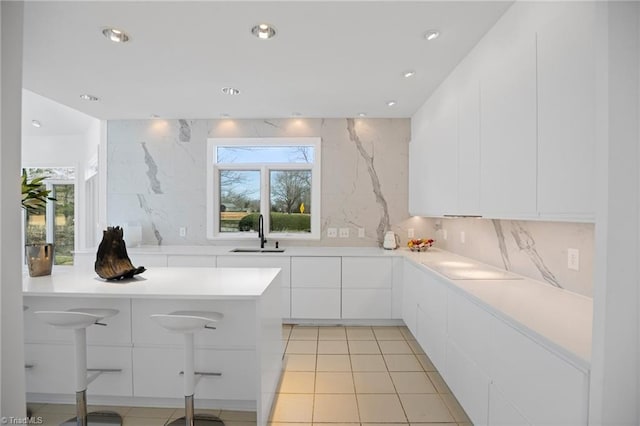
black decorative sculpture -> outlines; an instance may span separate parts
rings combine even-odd
[[[103,238],[98,248],[95,266],[95,272],[102,278],[108,280],[118,280],[132,277],[147,270],[142,266],[138,267],[134,267],[127,254],[125,242],[123,238],[123,229],[118,226],[115,227],[108,227],[103,233]]]

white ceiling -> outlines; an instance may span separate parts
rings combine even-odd
[[[25,7],[24,50],[24,88],[100,119],[142,119],[154,114],[167,118],[217,118],[225,112],[234,118],[267,118],[290,117],[295,111],[305,117],[353,117],[363,111],[370,117],[410,117],[424,102],[433,90],[512,3],[507,1],[411,1],[352,1],[329,2],[298,1],[120,2],[86,2],[26,1]],[[116,44],[108,41],[100,32],[105,26],[126,30],[132,38],[128,44]],[[272,23],[277,29],[278,35],[270,40],[258,40],[250,32],[251,27],[260,22]],[[428,42],[421,36],[428,29],[438,29],[442,34],[436,41]],[[237,87],[242,93],[236,96],[222,95],[221,87]],[[82,101],[79,97],[83,92],[98,96],[99,102]],[[415,70],[417,75],[408,79],[403,77],[404,70]],[[393,108],[385,105],[390,99],[398,102]]]

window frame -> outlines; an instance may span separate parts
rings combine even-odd
[[[258,238],[257,232],[230,232],[220,233],[220,170],[260,170],[260,212],[264,218],[265,237],[280,240],[319,240],[321,236],[321,137],[283,137],[281,138],[209,138],[207,142],[207,192],[206,221],[207,238],[213,240],[250,240]],[[310,170],[312,175],[311,194],[311,204],[313,210],[311,214],[311,233],[294,233],[270,232],[270,214],[271,199],[270,170]],[[311,146],[314,150],[314,158],[312,163],[216,163],[216,149],[223,146],[252,147],[259,146]]]

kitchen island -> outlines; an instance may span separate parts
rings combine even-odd
[[[87,332],[89,368],[121,370],[101,375],[88,389],[89,404],[105,404],[182,407],[182,335],[168,332],[150,319],[150,315],[181,310],[217,311],[225,315],[216,330],[207,330],[196,334],[196,371],[222,374],[203,377],[195,391],[196,408],[256,410],[258,425],[266,425],[281,372],[283,350],[281,338],[280,293],[280,270],[273,268],[219,268],[155,267],[131,279],[105,282],[92,271],[77,267],[56,267],[52,275],[43,277],[23,277],[23,288],[25,311],[25,354],[28,400],[34,402],[72,402],[74,398],[72,374],[73,368],[73,333],[44,324],[33,313],[40,310],[65,310],[73,308],[112,308],[120,310],[117,315],[104,321],[108,327],[88,327]]]

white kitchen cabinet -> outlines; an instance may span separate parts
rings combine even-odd
[[[210,255],[167,255],[167,266],[171,267],[175,266],[180,267],[216,267],[216,256]]]
[[[75,383],[74,379],[75,363],[75,348],[73,344],[52,344],[26,343],[25,348],[25,361],[26,391],[31,394],[38,393],[45,393],[75,395]],[[93,395],[132,396],[132,374],[131,347],[125,347],[94,345],[88,345],[87,350],[87,368],[117,369],[122,371],[102,373],[89,386],[88,394]],[[73,335],[73,331],[66,329],[67,333]]]
[[[457,212],[451,212],[466,215],[478,215],[480,211],[480,87],[478,76],[474,74],[469,59],[458,66],[455,78],[458,83],[458,165]]]
[[[452,340],[448,340],[446,346],[446,365],[440,371],[447,384],[463,407],[465,411],[474,424],[479,425],[484,425],[488,423],[489,378],[475,362],[475,361],[460,350]]]
[[[281,269],[282,305],[282,313],[283,319],[291,318],[291,262],[289,256],[275,256],[259,254],[258,255],[248,256],[233,255],[217,257],[217,267],[268,267]]]
[[[531,424],[506,397],[500,389],[492,382],[489,387],[488,425],[497,426],[528,426]]]
[[[216,399],[249,400],[254,399],[257,391],[257,375],[255,357],[255,351],[196,349],[195,354],[195,372],[220,373],[222,376],[205,376],[201,378],[196,391],[196,398],[209,399]],[[183,377],[179,374],[183,369],[183,349],[179,347],[165,347],[161,348],[147,347],[135,347],[133,351],[134,379],[134,396],[139,397],[168,398],[183,398]]]
[[[341,315],[341,257],[291,257],[291,317],[302,319],[339,319]]]
[[[502,321],[494,321],[494,327],[490,332],[492,344],[492,351],[490,375],[493,383],[503,390],[509,401],[533,424],[547,424],[580,425],[587,423],[589,378],[586,372],[576,367]]]
[[[141,266],[150,267],[164,267],[168,266],[168,256],[165,254],[143,254],[134,252],[128,254],[131,261],[133,265],[137,267]]]
[[[342,257],[342,318],[349,319],[391,319],[392,300],[393,262],[391,258],[371,257]]]
[[[412,130],[412,139],[409,144],[409,180],[408,185],[409,197],[409,214],[413,216],[429,216],[427,205],[427,200],[428,194],[424,182],[425,177],[424,174],[425,165],[427,161],[427,144],[422,135],[418,133],[420,130]]]
[[[480,81],[481,124],[480,129],[480,177],[481,185],[480,198],[482,214],[491,217],[533,217],[537,216],[536,193],[536,158],[537,154],[536,137],[536,43],[535,33],[525,31],[519,32],[513,31],[510,25],[495,26],[490,38],[491,49],[487,49]]]
[[[416,339],[425,352],[429,357],[436,368],[441,371],[445,368],[446,356],[446,342],[447,338],[445,328],[439,326],[432,316],[423,309],[427,304],[422,303],[418,306],[416,319],[417,325]],[[425,299],[418,299],[423,302]]]
[[[130,344],[132,340],[131,333],[131,310],[129,301],[124,299],[110,298],[75,298],[60,297],[56,298],[36,296],[30,296],[24,299],[24,304],[27,308],[23,313],[25,342],[30,343],[67,343],[72,344],[74,340],[74,334],[71,330],[54,327],[36,317],[35,312],[40,311],[64,311],[76,308],[101,308],[116,309],[120,312],[113,316],[100,321],[108,326],[92,326],[87,328],[87,344],[98,344],[105,345],[114,344],[119,345]]]
[[[542,217],[552,219],[557,218],[594,219],[595,210],[593,189],[595,185],[596,89],[596,63],[595,40],[598,34],[595,28],[596,2],[568,2],[564,4],[558,3],[549,8],[550,19],[537,29],[538,97],[538,209]]]
[[[419,289],[423,280],[423,272],[411,262],[405,261],[404,266],[402,299],[403,297],[402,310],[402,318],[405,324],[410,330],[414,337],[417,336],[417,320],[418,298]]]

